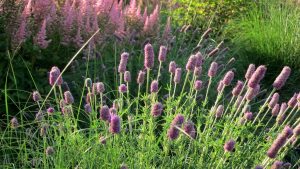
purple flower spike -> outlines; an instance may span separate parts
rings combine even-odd
[[[225,86],[223,81],[220,81],[217,88],[218,93],[221,93]]]
[[[173,126],[171,126],[168,130],[168,131],[167,135],[170,140],[174,140],[178,138],[179,136],[179,130]]]
[[[262,65],[258,67],[253,74],[249,80],[248,85],[248,87],[253,88],[255,88],[264,77],[267,69],[264,65]]]
[[[271,169],[281,169],[282,168],[284,163],[281,161],[276,161],[272,164]]]
[[[127,86],[125,84],[121,84],[119,87],[119,91],[120,93],[124,93],[127,92]]]
[[[273,84],[273,87],[278,90],[282,88],[286,82],[290,75],[291,71],[290,67],[286,66],[285,66],[281,72],[275,80]]]
[[[251,112],[247,112],[244,114],[244,118],[248,121],[252,120],[253,116],[253,113]]]
[[[218,64],[216,62],[212,62],[209,69],[208,74],[209,77],[214,77],[216,75],[218,67]]]
[[[278,103],[279,99],[279,94],[278,93],[274,93],[271,100],[270,101],[268,105],[269,108],[272,109],[273,109],[276,104]]]
[[[165,62],[167,53],[167,47],[163,46],[160,46],[160,49],[158,59],[160,62]]]
[[[293,129],[289,126],[285,126],[285,127],[282,132],[282,135],[286,137],[286,138],[290,138],[293,134]]]
[[[96,90],[98,94],[103,93],[104,93],[105,89],[105,87],[103,83],[102,82],[98,82],[97,84],[96,82]]]
[[[176,68],[174,79],[174,83],[179,84],[180,83],[182,70],[181,68]]]
[[[153,93],[157,93],[158,91],[158,81],[157,80],[153,80],[151,84],[151,87],[150,92]]]
[[[298,97],[297,93],[294,93],[293,98],[292,96],[288,102],[288,107],[293,108],[296,106],[297,102],[297,95]]]
[[[195,77],[196,75],[196,78],[199,78],[202,72],[202,68],[200,65],[199,67],[195,67],[194,72]]]
[[[34,91],[32,95],[33,100],[36,102],[40,101],[41,100],[41,96],[39,92],[38,91]]]
[[[128,63],[129,54],[125,52],[121,54],[121,57],[118,69],[119,74],[120,73],[124,73],[126,71],[127,61]]]
[[[143,71],[139,71],[138,78],[137,79],[137,83],[140,85],[144,83],[145,77],[145,72]]]
[[[126,83],[131,82],[131,75],[129,71],[125,71],[124,76],[124,80]]]
[[[59,68],[55,66],[51,68],[49,75],[49,83],[51,86],[55,86],[54,85],[56,81],[57,80],[56,86],[57,85],[59,86],[62,85],[63,81],[62,77],[59,77],[60,73],[61,73]]]
[[[234,72],[232,71],[228,71],[225,75],[222,81],[223,81],[223,82],[225,86],[229,86],[231,83],[234,77]]]
[[[85,103],[84,109],[86,113],[88,113],[92,112],[92,109],[89,103],[87,103],[86,105]]]
[[[195,55],[191,55],[193,56],[189,56],[191,57],[189,58],[187,63],[186,66],[186,70],[189,71],[193,71],[195,67],[197,60],[196,56]]]
[[[203,63],[203,55],[199,52],[198,51],[195,55],[196,59],[196,63],[195,66],[197,67],[201,67]]]
[[[250,64],[245,75],[245,77],[248,81],[249,80],[255,71],[255,69],[256,69],[254,64]]]
[[[232,139],[228,141],[224,144],[224,148],[223,146],[225,152],[232,152],[234,150],[235,144],[236,142]]]
[[[185,119],[183,115],[181,114],[177,114],[175,118],[173,119],[172,124],[173,125],[181,126],[184,122],[184,118]]]
[[[144,50],[145,59],[144,60],[144,67],[148,69],[151,69],[154,65],[154,53],[152,45],[149,43],[145,45]]]
[[[223,105],[219,105],[215,113],[216,118],[220,118],[222,115],[224,111],[224,106]]]
[[[176,63],[173,61],[171,61],[169,65],[169,71],[170,73],[175,74],[176,68]]]
[[[196,91],[200,91],[203,85],[203,82],[200,80],[196,80],[194,84],[194,88]]]
[[[267,154],[268,157],[274,159],[277,155],[277,154],[279,151],[283,146],[286,142],[287,138],[282,134],[279,134],[272,144],[270,148],[268,149]]]
[[[246,95],[246,99],[249,101],[253,99],[255,97],[257,97],[255,96],[259,93],[260,89],[260,85],[258,85],[254,88],[249,88],[247,94]]]
[[[276,116],[274,117],[278,116],[280,108],[280,106],[281,105],[277,104],[273,107],[272,112],[272,116]]]
[[[55,111],[53,107],[49,107],[47,110],[47,114],[50,115],[52,115],[54,112]]]
[[[100,110],[100,119],[104,120],[105,121],[110,122],[111,114],[110,116],[110,111],[108,107],[109,106],[104,105]]]
[[[238,96],[241,92],[244,84],[242,81],[238,81],[236,85],[232,91],[232,95],[234,96]]]
[[[300,134],[300,123],[298,123],[298,125],[294,128],[293,132],[295,137],[298,137]]]
[[[121,124],[119,116],[115,115],[112,115],[111,117],[109,129],[112,134],[116,134],[120,133],[121,129]]]
[[[184,131],[191,137],[195,139],[196,135],[196,132],[195,127],[193,122],[189,120],[190,121],[187,121],[184,125]]]
[[[161,115],[163,110],[163,106],[159,101],[157,104],[156,102],[153,106],[152,104],[151,114],[153,117],[157,117]]]
[[[66,91],[65,93],[64,91],[64,99],[66,104],[73,104],[74,103],[74,99],[70,91]]]

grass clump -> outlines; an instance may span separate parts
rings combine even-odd
[[[5,127],[0,133],[1,139],[1,167],[72,168],[229,168],[235,167],[239,168],[268,167],[272,165],[288,165],[299,166],[299,160],[291,159],[285,159],[288,153],[295,152],[295,148],[299,146],[298,139],[300,132],[299,119],[292,118],[299,112],[299,98],[296,93],[287,104],[283,102],[279,111],[278,94],[274,94],[285,84],[291,72],[290,68],[285,67],[273,84],[273,90],[267,93],[260,88],[260,82],[265,77],[266,66],[262,65],[257,68],[253,65],[249,66],[244,80],[238,81],[231,94],[235,73],[234,69],[230,69],[230,63],[225,62],[218,51],[222,51],[220,45],[208,53],[198,47],[187,60],[185,65],[176,64],[173,60],[169,65],[169,71],[166,70],[167,65],[166,61],[172,52],[166,47],[161,47],[158,57],[158,63],[155,54],[155,48],[149,43],[144,46],[144,64],[139,65],[141,72],[127,70],[129,54],[125,52],[121,54],[120,62],[114,67],[117,76],[116,85],[102,81],[93,82],[91,78],[85,78],[79,91],[80,95],[75,95],[76,91],[73,87],[62,89],[63,75],[67,67],[61,71],[56,67],[52,68],[49,75],[49,82],[51,89],[47,95],[42,95],[36,90],[32,96],[34,101],[27,104],[12,118],[7,107]],[[137,82],[130,76],[138,73]],[[169,83],[164,83],[163,78],[169,79]],[[8,99],[7,88],[3,92]],[[76,54],[69,63],[75,59]]]

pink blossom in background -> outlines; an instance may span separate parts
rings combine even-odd
[[[44,20],[40,29],[40,30],[36,36],[34,40],[34,43],[40,47],[40,48],[44,49],[48,47],[48,44],[52,41],[50,40],[46,40],[47,37],[46,32],[47,21],[45,18]]]

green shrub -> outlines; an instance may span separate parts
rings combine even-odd
[[[172,9],[170,13],[172,17],[174,22],[180,25],[186,24],[191,25],[195,27],[205,28],[210,27],[220,30],[224,25],[229,20],[239,15],[250,8],[254,4],[253,1],[241,0],[201,0],[197,1],[191,0],[174,0],[170,7]]]
[[[236,52],[243,57],[249,57],[253,61],[277,65],[278,66],[282,66],[283,64],[287,64],[297,68],[299,68],[300,62],[300,21],[299,23],[300,15],[300,8],[292,4],[276,0],[270,1],[263,1],[241,18],[230,23],[226,33],[231,39]]]

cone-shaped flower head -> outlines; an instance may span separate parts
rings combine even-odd
[[[274,93],[268,105],[270,109],[271,107],[271,109],[275,107],[274,106],[278,103],[279,99],[279,94],[278,93]]]
[[[11,129],[12,127],[13,129],[18,127],[19,125],[19,123],[16,117],[13,117],[10,121],[11,125]]]
[[[179,84],[181,79],[182,69],[180,68],[176,68],[174,79],[174,83]]]
[[[223,90],[225,86],[223,81],[219,81],[219,83],[217,89],[218,93],[221,93]]]
[[[160,49],[158,59],[160,62],[165,62],[167,53],[167,47],[163,46],[160,46]]]
[[[260,82],[264,77],[267,69],[264,65],[262,65],[258,67],[253,74],[249,80],[248,85],[248,87],[253,88],[255,88]]]
[[[196,62],[195,66],[198,67],[202,66],[203,62],[203,55],[199,52],[198,51],[195,55],[196,59]]]
[[[280,108],[280,106],[277,102],[277,105],[276,103],[272,110],[272,116],[276,116],[274,117],[278,116]]]
[[[268,157],[274,159],[277,155],[279,151],[284,145],[286,142],[288,138],[292,133],[293,132],[290,127],[286,126],[282,132],[283,133],[280,133],[274,141],[269,149],[268,148],[267,155]]]
[[[199,78],[202,72],[202,68],[200,65],[199,67],[195,67],[194,72],[195,77],[196,75],[196,78]]]
[[[195,139],[196,135],[196,132],[195,127],[193,122],[189,120],[190,121],[187,121],[184,125],[184,131],[191,137]]]
[[[244,84],[242,81],[238,81],[236,85],[232,91],[232,95],[234,96],[238,96],[241,92]]]
[[[192,71],[194,70],[197,60],[196,56],[195,55],[191,55],[189,59],[188,60],[187,64],[186,65],[186,70],[191,72]]]
[[[93,85],[92,80],[90,78],[86,78],[85,81],[85,86],[86,88],[90,88],[91,89]]]
[[[169,64],[169,72],[173,74],[175,74],[176,69],[176,65],[175,61],[171,61]]]
[[[194,84],[194,88],[196,91],[200,91],[203,85],[203,82],[200,80],[196,80]]]
[[[249,88],[246,95],[246,99],[249,101],[253,99],[255,96],[256,98],[257,93],[258,94],[260,90],[260,85],[258,85],[254,88]]]
[[[139,71],[138,78],[137,79],[137,83],[140,85],[144,83],[145,77],[145,72],[143,71]]]
[[[217,108],[216,113],[215,111],[215,116],[216,118],[220,118],[222,115],[224,111],[224,106],[223,105],[219,105]]]
[[[119,91],[120,93],[124,93],[127,92],[127,86],[125,84],[121,84],[119,87]]]
[[[125,52],[121,54],[121,57],[118,69],[119,74],[120,73],[124,73],[126,71],[127,61],[128,63],[129,54]]]
[[[152,45],[149,43],[145,45],[144,50],[144,56],[145,54],[144,63],[144,67],[148,69],[151,69],[154,65],[154,51]]]
[[[178,138],[179,136],[179,132],[180,132],[176,127],[172,126],[168,129],[167,135],[170,140],[174,140]]]
[[[152,116],[157,117],[161,115],[163,110],[163,105],[159,102],[156,103],[152,105],[151,114]]]
[[[49,146],[48,146],[45,151],[46,155],[49,156],[53,155],[54,153],[55,152],[53,147]]]
[[[65,93],[64,91],[64,99],[66,104],[73,104],[74,103],[74,99],[70,91],[66,91]]]
[[[248,67],[247,71],[245,75],[245,77],[248,81],[249,80],[255,71],[255,69],[256,69],[254,64],[250,64]]]
[[[300,134],[300,123],[298,123],[298,125],[294,128],[293,132],[295,137],[298,137]]]
[[[34,91],[32,95],[33,100],[36,102],[40,101],[41,100],[41,96],[39,92],[38,91]]]
[[[231,139],[225,143],[223,147],[225,152],[232,152],[234,150],[235,144],[236,142],[232,139]]]
[[[223,82],[225,86],[229,86],[231,83],[234,77],[234,72],[232,71],[228,71],[225,75],[222,81],[223,81]]]
[[[282,169],[284,163],[281,161],[277,161],[279,160],[276,161],[272,164],[271,169]]]
[[[89,103],[88,103],[84,105],[84,109],[86,113],[91,113],[92,111],[92,109]]]
[[[282,88],[286,82],[290,75],[291,71],[290,67],[286,66],[285,66],[279,75],[278,75],[273,84],[273,87],[278,90]]]
[[[177,114],[174,119],[173,118],[172,125],[175,125],[180,126],[184,123],[184,119],[185,119],[183,115],[181,114]]]
[[[218,67],[218,64],[216,62],[212,62],[209,69],[208,74],[209,77],[214,77],[216,75]]]
[[[49,107],[47,110],[48,115],[52,115],[55,111],[53,107]]]
[[[253,113],[248,111],[248,113],[247,111],[244,115],[244,118],[248,121],[252,120],[253,116]]]
[[[110,112],[110,110],[108,106],[104,105],[100,110],[100,119],[101,119],[105,121],[110,122],[111,117]]]
[[[61,73],[59,68],[55,66],[53,67],[52,67],[50,72],[49,75],[49,83],[52,87],[54,85],[57,80],[56,86],[57,85],[59,86],[62,85],[63,81],[62,77],[60,75]]]
[[[157,80],[153,80],[151,84],[151,87],[150,92],[153,93],[157,93],[158,91],[158,81]]]
[[[131,75],[129,71],[125,71],[124,76],[124,80],[126,83],[131,82]]]
[[[294,93],[293,98],[292,96],[288,102],[288,106],[291,108],[294,108],[296,106],[297,102],[297,93]]]
[[[282,135],[286,137],[286,138],[290,138],[293,134],[293,129],[291,127],[287,125],[288,126],[285,126],[282,132]]]
[[[105,87],[103,83],[101,82],[97,82],[96,85],[96,90],[98,94],[103,93],[104,93],[105,89]]]
[[[109,129],[112,134],[116,134],[120,133],[121,129],[121,124],[119,116],[115,115],[112,115],[111,117]]]

